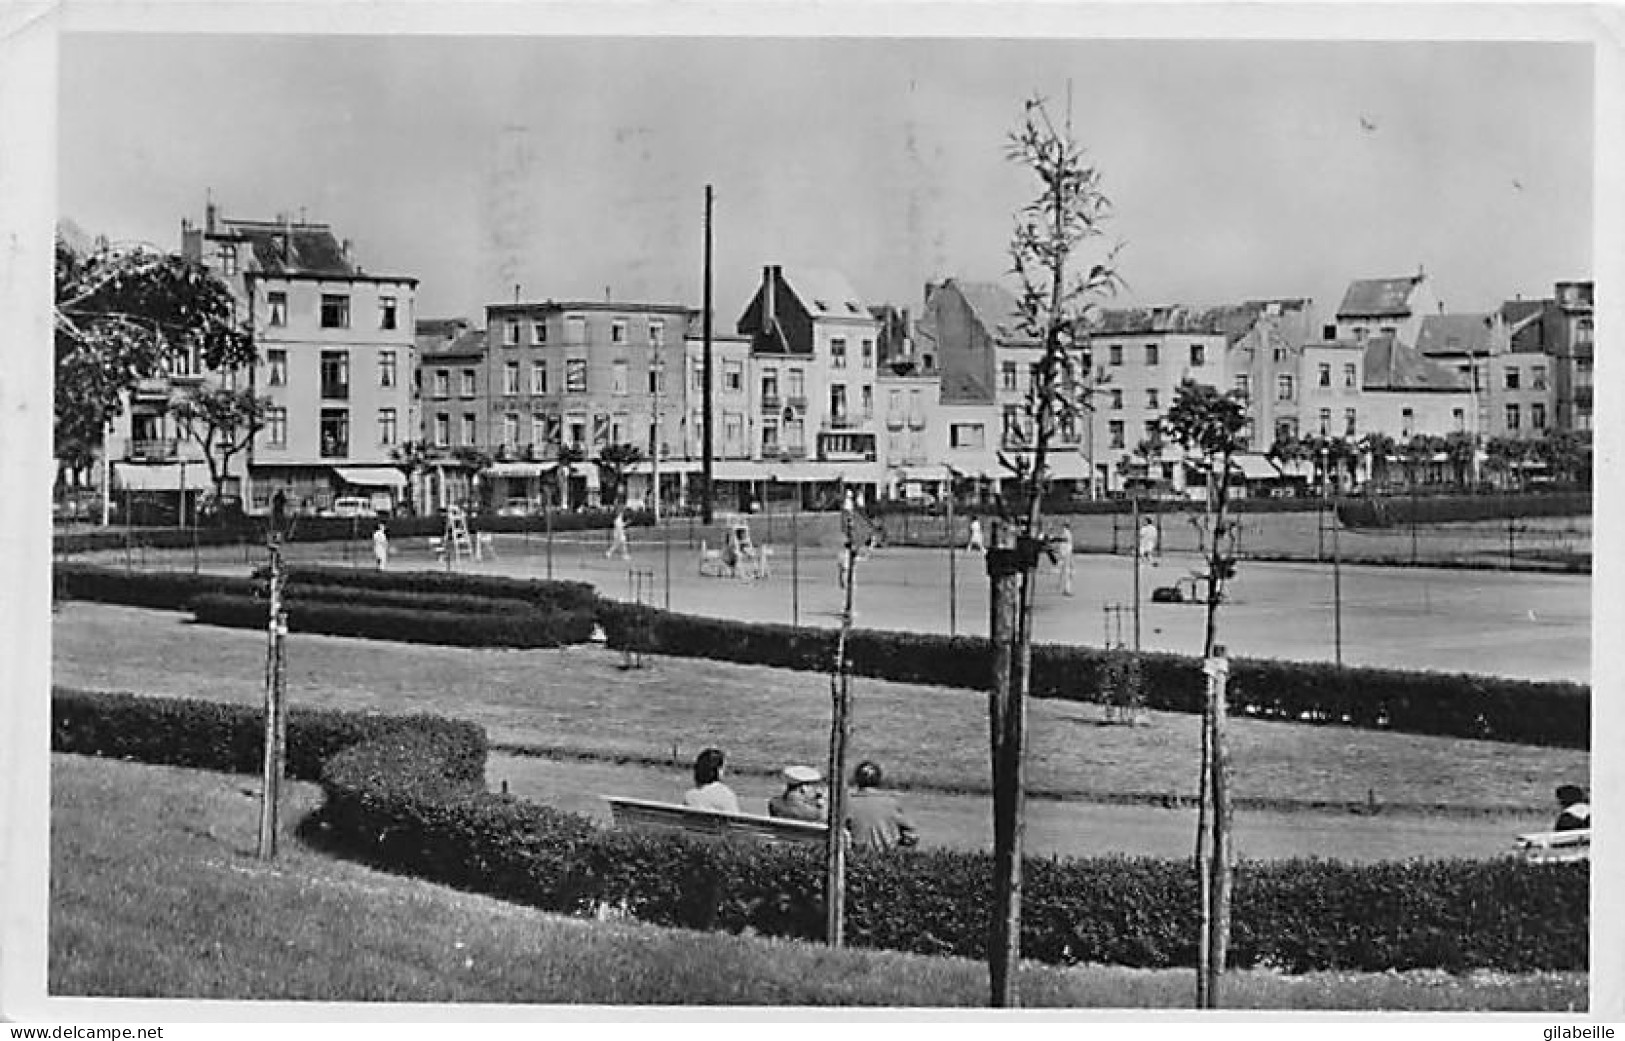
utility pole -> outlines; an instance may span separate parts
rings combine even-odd
[[[713,358],[712,331],[712,224],[713,190],[709,183],[705,188],[702,338],[703,347],[702,360],[702,472],[701,487],[703,523],[708,526],[713,523]]]
[[[286,736],[285,707],[287,617],[283,601],[285,576],[281,550],[282,533],[273,531],[269,542],[270,570],[268,645],[265,684],[264,739],[261,815],[258,842],[258,858],[266,860],[275,859],[276,853],[280,789],[284,768]]]
[[[947,525],[947,540],[949,572],[949,624],[951,637],[957,635],[957,571],[956,548],[957,535],[954,522],[955,492],[951,468],[947,485],[946,511]]]
[[[664,361],[660,352],[661,344],[654,344],[653,369],[653,402],[654,422],[652,430],[650,451],[651,455],[653,498],[653,519],[657,527],[661,525],[661,500],[660,463],[662,440],[662,386],[664,379]]]
[[[1137,491],[1131,498],[1132,517],[1130,542],[1133,559],[1132,605],[1132,628],[1134,652],[1138,653],[1141,649],[1141,571],[1142,549],[1139,539],[1140,518],[1139,511],[1139,499]]]

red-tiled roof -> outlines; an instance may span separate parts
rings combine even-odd
[[[1410,296],[1423,279],[1422,275],[1351,281],[1337,312],[1338,317],[1407,315],[1411,311]]]

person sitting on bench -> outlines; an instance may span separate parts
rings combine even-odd
[[[853,777],[854,788],[849,797],[845,825],[855,847],[887,850],[897,847],[912,847],[918,844],[918,834],[905,815],[896,796],[877,790],[884,779],[880,766],[872,761],[865,761],[858,764]]]
[[[721,779],[724,771],[724,752],[715,748],[707,748],[701,752],[694,762],[693,771],[696,787],[685,792],[683,802],[687,807],[736,814],[740,812],[737,796]]]
[[[768,814],[772,817],[823,823],[827,812],[824,793],[821,785],[822,775],[817,769],[805,766],[788,766],[781,772],[786,781],[785,791],[768,802]]]
[[[1592,826],[1589,806],[1584,790],[1580,787],[1569,783],[1557,788],[1555,794],[1560,806],[1560,811],[1553,828],[1555,832],[1588,829]]]

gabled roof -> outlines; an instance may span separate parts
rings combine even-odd
[[[1337,318],[1350,317],[1403,316],[1411,313],[1410,296],[1423,280],[1422,274],[1405,277],[1357,280],[1350,283],[1337,313]]]
[[[1391,333],[1369,338],[1365,344],[1363,389],[1369,391],[1466,391],[1470,389],[1465,374],[1427,359],[1419,351],[1400,342]]]
[[[836,318],[873,319],[869,308],[859,296],[844,275],[832,269],[806,267],[789,272],[781,271],[781,277],[813,319]]]
[[[942,288],[951,286],[956,289],[977,321],[997,343],[1012,346],[1036,346],[1040,341],[1022,328],[1019,304],[1015,295],[999,283],[989,282],[961,281],[949,278]]]
[[[1491,316],[1487,314],[1448,314],[1444,315],[1431,315],[1423,318],[1417,340],[1417,350],[1426,356],[1465,354],[1487,354],[1491,347]]]
[[[1229,335],[1229,330],[1244,319],[1244,315],[1236,313],[1234,308],[1197,306],[1177,304],[1149,308],[1101,309],[1094,332],[1097,336],[1153,334]]]
[[[344,249],[327,224],[288,223],[228,219],[223,222],[229,235],[247,242],[251,249],[254,269],[269,275],[303,274],[342,277],[360,274],[359,269],[349,261]]]

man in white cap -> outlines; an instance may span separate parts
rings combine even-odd
[[[818,822],[823,822],[827,813],[821,773],[817,769],[805,766],[788,766],[781,773],[786,782],[785,792],[769,801],[768,812],[771,817]]]

